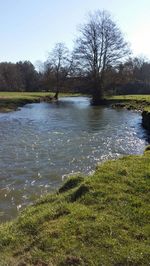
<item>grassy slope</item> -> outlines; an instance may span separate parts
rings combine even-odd
[[[142,156],[128,156],[118,160],[105,162],[102,166],[98,166],[94,175],[84,178],[80,176],[69,178],[59,192],[44,197],[36,204],[27,208],[16,220],[11,223],[2,224],[0,228],[0,235],[1,265],[36,265],[51,266],[58,265],[63,266],[72,265],[103,266],[116,265],[129,265],[144,266],[149,265],[150,257],[150,247],[148,242],[150,229],[149,224],[150,219],[149,210],[149,197],[148,193],[150,178],[150,151],[148,151]]]

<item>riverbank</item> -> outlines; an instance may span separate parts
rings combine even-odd
[[[130,110],[137,110],[142,112],[142,124],[145,129],[150,130],[150,95],[121,95],[119,96],[115,96],[108,98],[108,100],[109,104],[113,106],[115,108],[124,108]]]
[[[102,265],[106,266],[113,265],[149,265],[150,258],[149,235],[149,197],[148,193],[149,189],[150,175],[150,151],[149,147],[143,156],[129,156],[116,160],[106,162],[98,167],[93,175],[85,177],[79,176],[69,178],[60,189],[56,193],[47,195],[42,198],[32,206],[30,206],[21,213],[18,218],[11,222],[0,225],[0,248],[1,266],[16,265],[43,265],[48,266],[61,265],[95,265],[97,266]]]
[[[48,92],[0,92],[0,112],[3,112],[15,110],[19,107],[20,107],[28,103],[40,102],[43,98],[43,101],[46,97],[50,97],[54,96],[54,93]],[[122,95],[118,96],[107,97],[105,102],[104,100],[104,104],[109,105],[111,105],[115,107],[123,107],[130,110],[134,110],[134,109],[142,111],[150,111],[150,95]],[[67,96],[80,96],[80,94],[64,93],[59,93],[60,97]]]
[[[0,112],[8,112],[17,110],[17,108],[22,106],[28,103],[39,102],[41,97],[43,97],[49,95],[48,93],[35,93],[17,92],[0,92]]]
[[[22,106],[27,103],[39,102],[40,100],[44,99],[49,96],[50,97],[54,96],[54,93],[48,92],[0,92],[0,112],[4,111],[9,111],[16,110],[17,108]],[[115,107],[123,107],[127,109],[132,110],[134,109],[144,111],[142,110],[150,111],[150,95],[119,95],[121,96],[117,96],[107,97],[105,101],[104,100],[104,104],[109,105],[111,105]],[[64,93],[60,93],[60,97],[67,96],[80,96],[80,94]]]
[[[107,98],[110,105],[111,104],[115,107],[119,107],[124,108],[130,110],[137,110],[142,111],[147,110],[145,111],[150,111],[150,95],[118,95],[120,96],[115,96],[109,97]]]
[[[8,112],[17,110],[18,108],[23,106],[26,104],[30,103],[34,103],[38,102],[43,101],[48,97],[53,97],[54,95],[54,93],[46,92],[0,92],[0,112]],[[73,94],[69,93],[65,94],[66,93],[60,93],[60,97],[67,96],[79,96],[79,94]]]

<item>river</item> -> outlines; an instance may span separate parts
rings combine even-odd
[[[31,203],[39,196],[52,191],[59,187],[68,174],[72,174],[78,172],[85,174],[90,174],[95,168],[96,164],[108,159],[115,158],[128,154],[139,154],[143,153],[146,143],[146,133],[141,125],[141,114],[137,112],[120,109],[114,109],[106,107],[94,107],[90,105],[90,99],[86,97],[67,97],[62,99],[57,103],[50,104],[46,103],[27,104],[18,111],[5,114],[0,113],[0,217],[1,221],[9,220],[16,216],[19,211],[23,209],[26,205]]]

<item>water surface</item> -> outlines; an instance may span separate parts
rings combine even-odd
[[[97,163],[109,159],[128,154],[138,154],[142,153],[146,144],[146,134],[141,125],[141,113],[120,109],[117,110],[105,107],[91,107],[89,98],[83,97],[68,97],[60,100],[60,102],[51,104],[45,103],[28,104],[16,112],[12,112],[7,114],[0,114],[0,210],[1,220],[7,220],[13,217],[25,206],[41,195],[57,188],[61,185],[63,179],[70,173],[81,172],[85,174],[90,173],[95,167]]]

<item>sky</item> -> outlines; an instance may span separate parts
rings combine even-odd
[[[133,56],[144,56],[150,59],[150,0],[0,0],[0,62],[5,61],[13,62],[29,60],[34,64],[39,63],[36,61],[45,61],[47,58],[49,53],[57,42],[63,42],[67,45],[69,49],[73,48],[73,42],[78,35],[78,30],[79,24],[85,23],[88,13],[88,12],[97,10],[97,9],[110,11],[112,17],[123,33],[126,41],[128,41],[133,52]]]

